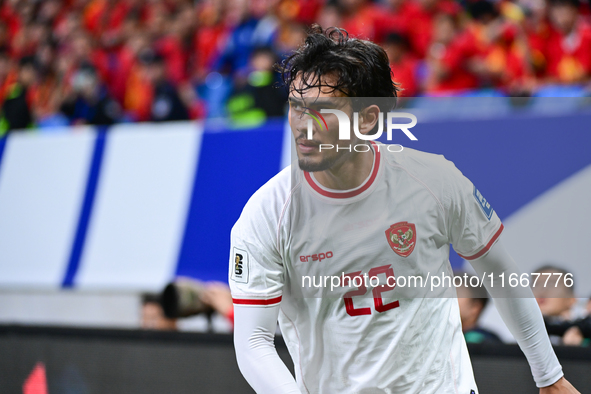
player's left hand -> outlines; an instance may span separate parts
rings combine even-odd
[[[557,382],[550,386],[542,388],[540,388],[540,394],[580,394],[580,392],[573,387],[563,376],[562,378],[557,381]]]

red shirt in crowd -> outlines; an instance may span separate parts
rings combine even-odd
[[[221,44],[225,41],[228,31],[227,27],[221,23],[216,24],[218,25],[208,26],[203,26],[198,29],[194,36],[195,65],[198,73],[202,73],[206,70],[211,68],[216,57],[221,51]]]
[[[398,97],[415,97],[418,93],[416,77],[416,61],[406,55],[399,63],[390,63],[391,70],[393,74],[393,80],[399,84],[400,91],[398,93]]]
[[[375,24],[375,38],[377,42],[383,42],[390,33],[408,34],[409,24],[414,8],[410,0],[405,0],[398,9],[394,10],[385,8],[382,8],[376,17]]]
[[[125,1],[120,1],[112,2],[105,0],[93,0],[84,8],[83,17],[83,22],[86,29],[94,35],[98,37],[106,32],[110,32],[120,29],[127,16],[134,10],[134,6],[131,2]],[[140,19],[145,21],[145,15],[146,11],[144,7],[139,6],[140,2],[135,7],[140,9]]]
[[[486,35],[486,27],[480,24],[474,23],[467,29],[467,33],[470,37],[474,46],[473,52],[477,61],[481,61],[488,74],[489,84],[496,87],[508,87],[520,85],[528,74],[524,49],[517,40],[518,31],[516,25],[506,24],[500,27],[500,34],[493,40],[488,39]],[[526,45],[523,41],[522,45]]]
[[[424,58],[431,43],[434,18],[437,14],[442,13],[454,15],[461,11],[461,7],[457,4],[450,0],[439,0],[432,9],[427,9],[415,2],[409,2],[408,9],[406,12],[408,31],[412,49],[418,58]]]
[[[569,36],[555,30],[551,32],[546,44],[545,52],[547,63],[546,73],[550,78],[563,83],[573,83],[588,79],[591,75],[591,26],[579,22]]]
[[[184,50],[182,41],[176,35],[169,35],[162,38],[155,43],[155,50],[164,57],[166,66],[167,77],[173,84],[178,85],[182,82],[187,79],[186,68],[188,57],[187,51]]]
[[[547,61],[546,56],[546,44],[549,38],[552,33],[552,29],[548,21],[545,20],[536,24],[525,24],[525,32],[530,55],[530,61],[536,77],[544,77],[546,66]]]
[[[436,80],[432,85],[427,87],[429,93],[444,93],[461,91],[471,89],[478,87],[479,81],[476,75],[468,69],[468,61],[477,54],[477,50],[473,36],[467,33],[462,33],[457,36],[445,49],[440,61],[440,65],[445,71],[444,76]]]
[[[375,22],[381,13],[381,9],[372,3],[362,5],[361,9],[344,18],[343,19],[343,28],[353,37],[357,37],[370,40],[375,41]]]

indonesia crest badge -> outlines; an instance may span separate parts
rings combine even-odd
[[[400,223],[393,224],[385,233],[390,246],[394,252],[403,257],[408,257],[414,250],[416,243],[416,229],[415,224],[406,222],[398,222]]]

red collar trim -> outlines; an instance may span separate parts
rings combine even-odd
[[[375,143],[372,140],[371,142],[374,154],[374,162],[372,172],[370,176],[362,186],[356,189],[350,191],[340,192],[334,192],[325,190],[316,183],[313,178],[309,172],[304,171],[304,176],[307,181],[312,188],[317,192],[322,195],[326,197],[341,199],[354,197],[362,193],[368,189],[372,184],[377,176],[380,164],[380,153]]]

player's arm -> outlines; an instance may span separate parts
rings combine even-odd
[[[301,394],[292,375],[278,355],[274,345],[274,339],[280,305],[278,304],[270,307],[235,305],[234,314],[235,319],[234,338],[235,349],[239,368],[246,380],[257,393],[266,394],[284,393],[289,394]]]
[[[549,340],[540,310],[529,287],[510,287],[506,279],[513,273],[520,274],[519,269],[500,241],[503,225],[491,205],[467,178],[450,162],[442,162],[441,167],[447,171],[440,176],[445,180],[441,196],[449,238],[457,253],[470,262],[481,278],[486,273],[485,286],[495,300],[495,304],[501,316],[526,356],[536,383],[542,394],[559,393],[578,393],[563,377],[563,372]],[[504,274],[505,282],[503,288],[502,275]]]
[[[499,239],[483,256],[469,261],[479,276],[493,274],[492,281],[485,281],[485,285],[490,294],[494,297],[496,306],[503,320],[514,337],[528,360],[534,379],[542,394],[560,393],[569,394],[579,393],[569,382],[564,379],[562,368],[556,356],[548,337],[541,312],[530,288],[526,287],[515,287],[507,286],[507,281],[503,283],[500,274],[505,274],[505,279],[512,273],[518,272],[517,266]]]
[[[231,252],[229,266],[229,281],[234,307],[234,344],[239,368],[245,378],[257,393],[265,394],[269,393],[290,394],[300,393],[295,380],[277,354],[274,344],[274,335],[276,330],[285,277],[285,268],[281,254],[278,249],[277,234],[278,212],[282,213],[282,205],[276,204],[277,200],[267,198],[269,194],[256,192],[245,208],[240,218],[233,228],[231,234]]]

